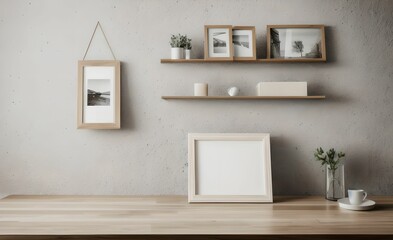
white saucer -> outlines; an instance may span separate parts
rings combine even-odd
[[[354,205],[350,204],[349,199],[350,198],[342,198],[337,201],[340,207],[346,209],[351,210],[355,210],[359,211],[364,210],[368,210],[373,209],[376,203],[374,201],[366,199],[366,200],[359,205]]]

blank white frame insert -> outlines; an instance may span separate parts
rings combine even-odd
[[[188,198],[189,202],[272,202],[271,158],[270,155],[270,134],[262,133],[243,134],[239,133],[235,134],[231,133],[222,134],[204,133],[191,133],[188,135],[189,153],[188,159],[189,167],[189,187]]]

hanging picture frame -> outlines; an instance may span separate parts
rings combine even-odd
[[[78,68],[78,112],[77,116],[78,122],[78,128],[95,129],[120,129],[120,61],[114,60],[85,60],[83,61],[79,61]]]
[[[221,60],[225,61],[229,60],[233,60],[233,55],[232,32],[232,25],[205,25],[205,34],[204,51],[204,55],[206,60]]]
[[[82,60],[78,62],[78,74],[77,123],[77,127],[81,129],[118,129],[121,127],[120,120],[120,114],[121,84],[120,61],[117,61],[115,56],[104,32],[100,23],[101,22],[97,22],[93,33],[90,39],[89,43]],[[114,60],[85,60],[93,39],[98,28],[100,28],[105,40]]]
[[[325,27],[324,25],[267,25],[267,59],[278,59],[281,61],[293,62],[306,60],[309,61],[326,61]]]
[[[271,165],[270,146],[270,135],[265,133],[190,133],[188,136],[188,200],[190,203],[211,202],[273,202],[272,187]]]
[[[256,42],[255,27],[253,26],[234,26],[232,29],[233,50],[234,54],[234,60],[242,61],[243,60],[256,60]]]

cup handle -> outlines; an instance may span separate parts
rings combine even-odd
[[[366,199],[368,194],[366,193],[368,192],[363,192],[364,196],[363,201],[365,201],[365,199]]]

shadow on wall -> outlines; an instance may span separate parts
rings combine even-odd
[[[349,89],[342,89],[342,91],[341,92],[333,90],[331,86],[328,81],[315,81],[311,84],[308,84],[308,95],[322,95],[326,96],[326,99],[321,100],[320,104],[343,103],[341,104],[347,103],[351,101],[350,95],[347,92],[351,90]],[[311,101],[304,101],[307,102],[313,102]]]
[[[345,174],[346,188],[351,189],[360,189],[365,184],[364,180],[368,181],[370,180],[370,170],[367,165],[368,163],[368,159],[371,157],[367,151],[359,149],[348,154],[345,160]],[[371,190],[365,189],[367,192]]]
[[[299,161],[305,157],[296,148],[297,144],[288,141],[282,137],[271,137],[272,164],[273,192],[274,195],[323,195],[325,186],[325,173],[323,167],[319,173],[315,173],[315,164],[311,151],[308,157],[311,161]],[[377,193],[386,195],[389,191],[389,185],[381,186],[382,179],[380,177],[388,175],[389,169],[379,167],[384,157],[377,152],[371,152],[366,150],[367,148],[363,146],[359,147],[354,146],[346,151],[347,156],[344,161],[345,169],[345,189],[363,189],[371,195]],[[365,186],[373,186],[369,189],[364,189]],[[311,181],[312,176],[319,176]],[[318,192],[315,192],[316,188]]]
[[[132,86],[130,87],[131,82],[128,75],[127,74],[132,71],[130,71],[130,64],[129,64],[125,62],[121,62],[121,128],[122,130],[131,129],[135,128],[134,124],[135,125],[133,117],[133,106],[135,106],[135,104],[133,104],[132,96],[135,96],[135,93],[131,93],[129,89],[134,89]]]
[[[387,179],[382,179],[382,176],[387,176],[391,170],[387,167],[382,166],[388,166],[387,162],[391,162],[392,160],[390,156],[386,157],[379,152],[370,150],[370,146],[356,146],[352,147],[352,151],[348,154],[345,160],[345,173],[346,189],[363,189],[371,195],[376,193],[381,194],[388,194],[389,190],[393,185],[381,185],[381,181],[382,182]],[[373,186],[368,189],[364,189],[364,186]]]
[[[337,61],[336,57],[337,55],[335,50],[336,42],[334,36],[336,36],[336,28],[334,27],[329,26],[325,26],[325,37],[326,49],[327,63],[333,63]]]
[[[267,58],[267,51],[266,38],[266,34],[258,34],[257,32],[256,37],[256,56],[258,59]]]
[[[272,147],[271,151],[272,165],[273,195],[310,195],[321,194],[324,189],[319,186],[318,181],[310,181],[311,170],[313,165],[306,161],[300,161],[298,160],[304,158],[296,148],[297,145],[288,141],[282,137],[271,137],[271,145]],[[320,189],[320,192],[309,192],[313,189]],[[323,180],[322,175],[320,180]]]

